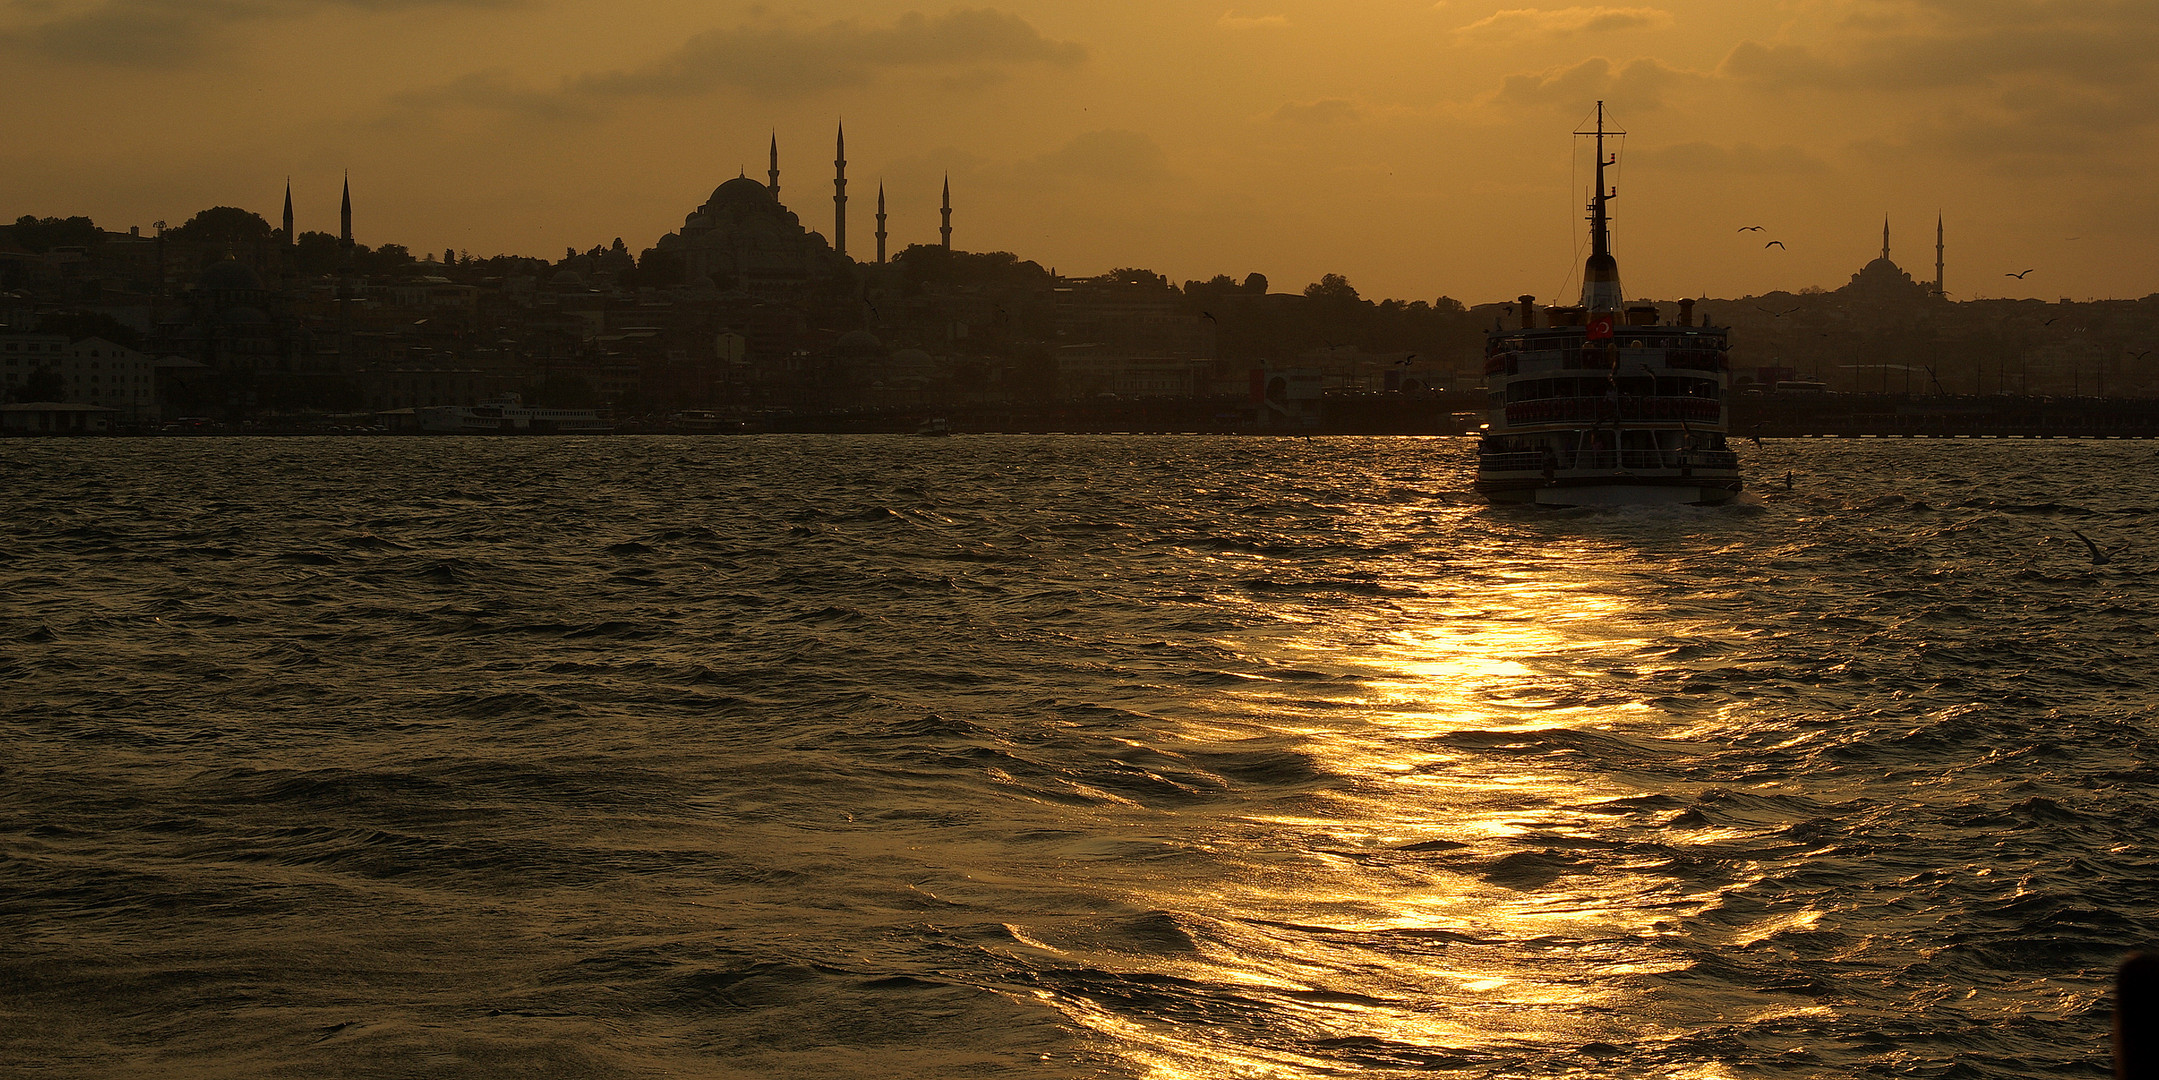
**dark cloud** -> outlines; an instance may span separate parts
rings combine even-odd
[[[2018,174],[2097,167],[2104,160],[2138,152],[2142,135],[2159,123],[2148,103],[2159,95],[2159,5],[2094,2],[2071,4],[2026,0],[1871,0],[1851,6],[1821,48],[1745,41],[1730,52],[1715,73],[1732,84],[1778,94],[1801,91],[1832,97],[1895,96],[1903,122],[1894,137],[1869,144],[1875,155],[1919,153],[1986,162]]]
[[[830,90],[862,86],[896,73],[913,72],[929,76],[933,84],[949,92],[974,92],[1002,81],[1012,69],[1031,65],[1074,66],[1087,57],[1082,45],[1048,38],[1019,16],[991,9],[958,9],[938,17],[909,12],[888,24],[872,25],[853,19],[811,25],[769,14],[735,27],[701,32],[667,55],[637,68],[577,75],[548,88],[521,87],[499,72],[481,73],[399,96],[397,102],[407,110],[430,111],[444,107],[466,107],[520,113],[540,119],[596,115],[618,102],[636,98],[687,98],[727,89],[769,99],[801,97]]]
[[[1663,10],[1643,7],[1611,8],[1601,7],[1571,7],[1557,10],[1517,9],[1503,10],[1461,28],[1456,32],[1465,39],[1494,42],[1533,41],[1603,35],[1620,31],[1662,29],[1674,23],[1671,14]]]
[[[1330,125],[1354,122],[1363,118],[1365,110],[1355,102],[1345,98],[1328,98],[1306,103],[1297,102],[1285,103],[1272,115],[1275,122],[1314,125]]]
[[[186,66],[219,45],[230,31],[242,25],[327,9],[386,11],[449,7],[497,7],[518,5],[524,0],[97,0],[91,3],[18,3],[15,8],[30,18],[0,30],[0,46],[63,61],[120,67],[163,68]]]
[[[965,76],[1016,65],[1072,66],[1086,58],[1079,44],[1048,39],[1019,16],[990,9],[960,9],[935,18],[912,12],[885,26],[866,25],[853,18],[811,27],[769,21],[698,34],[673,54],[639,69],[595,74],[573,79],[564,92],[587,97],[687,96],[727,87],[774,99],[800,96],[830,89],[867,84],[884,73],[906,69],[930,69]]]
[[[1051,180],[1098,184],[1140,184],[1162,181],[1170,176],[1168,156],[1157,142],[1143,133],[1127,130],[1100,130],[1081,134],[1060,148],[1023,164],[1017,170],[1023,181]]]
[[[1702,82],[1704,77],[1649,58],[1637,59],[1620,66],[1603,57],[1594,57],[1567,68],[1506,77],[1499,91],[1485,97],[1489,102],[1518,107],[1565,106],[1572,109],[1589,100],[1610,100],[1616,108],[1639,110],[1660,108],[1667,93],[1680,85]]]
[[[1719,68],[1719,75],[1768,89],[1873,90],[1992,89],[2031,79],[2100,88],[2140,85],[2159,73],[2159,5],[2102,3],[2059,4],[2022,0],[1975,0],[1950,4],[1935,0],[1912,0],[1900,5],[1860,5],[1838,23],[1840,31],[1825,49],[1747,41],[1734,48]]]
[[[1703,142],[1690,142],[1670,146],[1629,150],[1628,161],[1633,164],[1698,174],[1726,174],[1772,176],[1787,176],[1821,174],[1830,170],[1826,162],[1800,147],[1789,145],[1764,147],[1749,142],[1726,146]]]

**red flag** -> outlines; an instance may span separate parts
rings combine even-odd
[[[1614,317],[1610,315],[1599,315],[1594,317],[1588,322],[1586,339],[1590,341],[1609,339],[1614,336]]]

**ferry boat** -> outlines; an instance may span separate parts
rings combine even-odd
[[[1541,327],[1533,295],[1518,298],[1519,326],[1488,333],[1485,372],[1490,404],[1486,432],[1480,441],[1475,489],[1492,502],[1556,505],[1635,504],[1715,504],[1731,500],[1743,489],[1736,455],[1727,445],[1729,380],[1726,330],[1693,323],[1693,300],[1680,301],[1676,322],[1663,323],[1656,304],[1625,304],[1609,236],[1609,203],[1618,193],[1606,184],[1605,169],[1618,161],[1604,150],[1608,132],[1601,100],[1595,130],[1577,134],[1596,137],[1596,186],[1589,205],[1591,252],[1585,264],[1580,304],[1549,309]]]
[[[508,393],[495,396],[480,405],[436,406],[415,409],[416,419],[422,432],[444,434],[605,434],[613,432],[614,425],[593,410],[524,407],[520,395]]]

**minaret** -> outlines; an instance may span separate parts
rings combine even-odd
[[[337,364],[340,369],[346,369],[351,360],[350,306],[354,292],[352,281],[355,246],[353,238],[349,175],[349,170],[344,180],[340,222],[340,246],[339,275],[335,295],[337,301],[338,357]]]
[[[289,248],[296,244],[295,217],[289,176],[288,178],[283,213],[283,226],[285,237],[285,245]]]
[[[1890,260],[1890,232],[1888,219],[1885,213],[1883,236],[1882,260]]]
[[[887,239],[886,222],[886,207],[884,187],[880,181],[876,214],[877,226],[876,236],[877,244],[876,262],[883,265],[886,261],[886,243]]]
[[[1950,289],[1942,289],[1941,284],[1941,214],[1934,214],[1934,296],[1945,298],[1950,295]]]
[[[1595,193],[1590,202],[1590,214],[1592,251],[1585,263],[1581,305],[1590,313],[1617,313],[1623,308],[1624,302],[1616,262],[1610,251],[1608,202],[1617,197],[1616,189],[1606,187],[1605,169],[1617,161],[1616,155],[1608,159],[1604,150],[1604,139],[1607,134],[1625,134],[1621,132],[1607,132],[1604,126],[1603,101],[1598,102],[1596,130],[1577,134],[1593,134],[1596,138]]]
[[[777,203],[780,190],[779,179],[779,157],[775,130],[771,140],[768,191]]]
[[[839,126],[836,144],[835,175],[835,210],[834,247],[837,253],[843,257],[847,254],[846,241],[847,207],[844,143],[844,122]]]
[[[942,245],[945,250],[950,251],[952,230],[951,221],[952,209],[950,201],[950,195],[949,174],[944,177],[941,233],[942,237]]]

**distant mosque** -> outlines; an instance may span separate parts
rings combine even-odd
[[[1885,215],[1881,256],[1867,264],[1836,292],[1854,299],[1882,302],[1907,302],[1945,298],[1943,225],[1939,216],[1937,222],[1935,277],[1932,284],[1918,281],[1891,260],[1889,222]]]
[[[751,292],[789,289],[814,281],[844,277],[851,262],[847,250],[848,203],[843,124],[837,133],[831,240],[809,229],[780,200],[779,151],[776,132],[771,141],[768,180],[762,184],[744,174],[720,184],[705,203],[687,215],[681,228],[658,239],[654,250],[679,264],[685,283],[731,287]],[[881,183],[877,200],[876,264],[887,262],[886,199]],[[941,245],[949,251],[952,237],[950,183],[947,177],[943,193]]]

